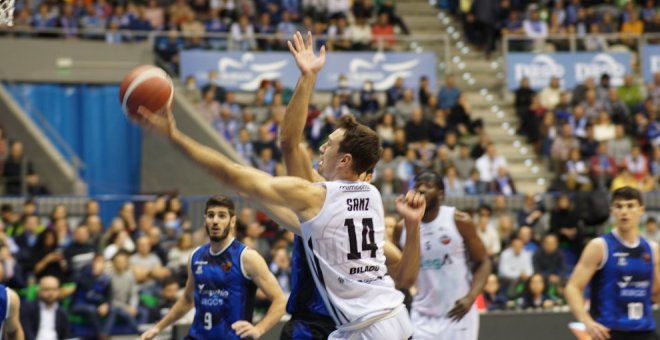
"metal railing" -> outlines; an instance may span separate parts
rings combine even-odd
[[[634,34],[613,33],[609,34],[587,34],[583,35],[573,34],[550,35],[544,38],[532,38],[522,35],[504,35],[502,38],[502,53],[504,57],[510,52],[576,52],[580,51],[605,52],[612,50],[620,50],[625,48],[640,51],[642,46],[647,43],[660,44],[660,34],[656,33],[649,33],[640,35]]]

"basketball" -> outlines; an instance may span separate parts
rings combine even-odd
[[[133,117],[138,115],[138,107],[143,106],[153,112],[157,112],[167,106],[171,105],[174,95],[172,81],[165,71],[152,65],[142,65],[131,70],[124,78],[120,86],[120,102],[123,112],[129,117]]]

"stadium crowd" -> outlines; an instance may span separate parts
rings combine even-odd
[[[443,173],[446,196],[494,194],[493,206],[483,204],[472,213],[479,234],[496,266],[478,303],[482,310],[539,309],[564,305],[563,286],[586,241],[603,231],[592,227],[607,222],[607,217],[585,214],[584,204],[602,205],[602,192],[630,184],[646,192],[656,190],[660,173],[660,125],[657,114],[660,98],[660,73],[647,85],[630,75],[616,88],[605,73],[598,79],[588,79],[574,89],[563,89],[556,78],[540,91],[533,90],[524,78],[515,94],[514,108],[520,122],[518,133],[524,135],[557,177],[549,191],[561,192],[550,207],[530,193],[519,210],[507,206],[507,197],[517,193],[513,179],[507,174],[507,160],[498,153],[479,120],[472,116],[472,107],[450,74],[439,89],[430,89],[427,79],[417,79],[416,91],[402,79],[385,92],[375,91],[371,82],[365,82],[361,91],[351,91],[341,76],[328,105],[311,104],[305,134],[312,159],[339,116],[350,113],[376,130],[383,142],[383,158],[374,170],[373,182],[384,195],[398,194],[410,188],[412,177],[423,168]],[[191,225],[181,198],[160,196],[153,200],[139,203],[126,202],[109,225],[102,225],[99,203],[90,199],[82,216],[69,216],[65,206],[58,206],[50,212],[38,211],[34,200],[27,198],[19,212],[4,204],[1,209],[0,236],[0,281],[21,291],[25,299],[45,298],[44,285],[36,286],[44,277],[57,277],[62,308],[70,311],[72,331],[84,334],[81,318],[87,318],[96,333],[135,332],[139,324],[154,322],[172,305],[185,280],[186,259],[195,247],[205,241],[204,229]],[[387,12],[390,22],[395,15],[392,3],[355,2],[352,9],[327,7],[325,13],[310,12],[303,4],[199,1],[189,5],[179,0],[168,7],[151,0],[147,6],[113,5],[101,0],[92,3],[80,2],[64,4],[61,9],[50,2],[32,3],[18,10],[18,18],[35,29],[47,24],[67,26],[67,16],[75,18],[76,29],[92,23],[113,30],[142,21],[144,25],[126,28],[170,30],[176,49],[158,49],[173,52],[192,46],[171,29],[176,26],[183,32],[243,29],[247,25],[270,26],[276,32],[290,20],[311,28],[334,29],[337,36],[349,21],[362,26],[360,13]],[[209,72],[209,83],[199,88],[192,77],[185,82],[185,96],[196,104],[200,115],[257,168],[275,175],[283,174],[277,138],[279,124],[293,92],[276,79],[263,82],[250,105],[239,104],[234,95],[217,84],[218,73]],[[291,234],[280,230],[277,225],[261,213],[245,207],[237,215],[237,237],[264,256],[285,292],[289,291]],[[5,194],[35,196],[48,194],[19,141],[10,141],[0,128],[0,162]],[[586,33],[602,29],[604,19],[593,16],[610,3],[586,7],[587,1],[554,2],[553,6],[531,10],[552,21],[569,22],[574,9],[595,19],[585,22]],[[642,226],[643,236],[660,243],[660,234],[655,217],[650,214]],[[246,48],[283,49],[281,40],[253,40]],[[637,20],[627,6],[608,20]],[[387,216],[388,237],[393,241],[396,216]],[[658,18],[641,7],[638,13],[643,20]],[[365,46],[343,45],[338,37],[332,48],[361,48]],[[506,1],[514,9],[524,8],[522,1]],[[470,13],[465,20],[479,20],[478,13]],[[175,53],[160,55],[176,61]],[[131,22],[127,12],[141,19]],[[512,9],[504,18],[517,16]],[[509,30],[508,24],[497,29]]]

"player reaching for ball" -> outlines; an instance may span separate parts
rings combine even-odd
[[[235,214],[233,201],[225,197],[215,196],[206,201],[205,216],[205,228],[211,242],[194,250],[189,260],[188,269],[188,276],[183,296],[179,298],[164,318],[151,329],[142,335],[143,340],[152,339],[162,330],[178,320],[195,307],[195,314],[192,326],[186,339],[221,339],[258,338],[275,325],[284,314],[286,299],[277,282],[264,260],[256,251],[249,249],[234,238]],[[256,288],[261,289],[270,301],[271,305],[263,319],[256,325],[251,324],[253,303]]]
[[[644,212],[644,207],[641,194],[638,190],[631,187],[624,187],[613,191],[610,210],[614,218],[614,230],[589,242],[585,248],[573,272],[565,290],[565,296],[576,318],[586,326],[586,330],[592,340],[625,340],[629,339],[642,340],[660,339],[655,331],[657,326],[651,309],[652,297],[657,295],[660,284],[660,274],[658,245],[650,242],[639,235],[639,221]],[[591,280],[591,295],[590,312],[586,311],[582,294],[586,286]]]
[[[158,130],[183,150],[186,155],[209,170],[224,184],[251,197],[254,201],[290,208],[301,222],[300,227],[287,226],[303,238],[307,261],[312,269],[312,274],[326,306],[338,329],[330,335],[329,339],[408,339],[413,333],[403,302],[403,295],[395,289],[393,281],[387,274],[383,252],[385,238],[384,215],[382,199],[376,188],[370,184],[358,181],[359,174],[373,168],[380,158],[380,140],[374,131],[358,123],[352,115],[339,118],[337,128],[322,147],[318,172],[329,181],[317,183],[294,177],[274,177],[234,163],[223,155],[191,139],[177,129],[171,110],[156,115],[141,107],[139,124]],[[409,193],[405,199],[399,199],[407,225],[419,223],[424,210],[424,196],[417,193]]]

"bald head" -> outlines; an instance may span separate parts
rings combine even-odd
[[[40,279],[39,284],[39,289],[38,293],[39,299],[49,306],[53,304],[58,301],[59,295],[60,282],[56,277],[52,276],[45,276]]]

